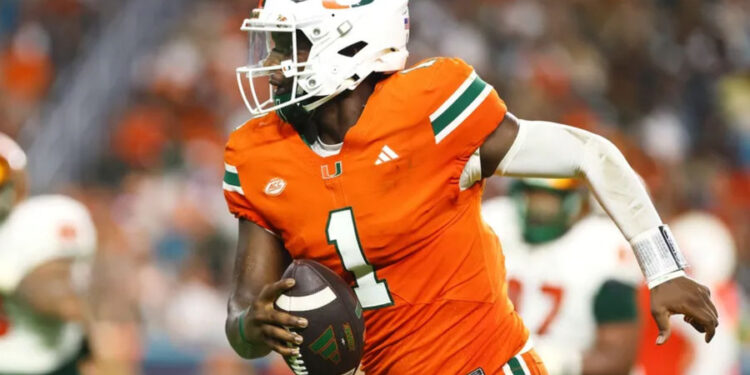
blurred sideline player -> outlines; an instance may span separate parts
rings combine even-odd
[[[684,313],[709,342],[719,321],[708,289],[685,276],[685,262],[634,171],[614,145],[602,137],[562,124],[522,120],[510,113],[496,91],[459,58],[433,58],[406,69],[409,17],[407,0],[265,0],[241,26],[251,37],[249,64],[236,70],[246,104],[254,118],[233,132],[226,146],[224,192],[230,210],[238,219],[238,250],[225,330],[235,352],[248,359],[263,356],[274,350],[286,356],[298,356],[302,337],[284,327],[304,328],[307,321],[274,309],[274,300],[296,281],[279,279],[291,259],[313,259],[332,269],[351,284],[364,309],[367,333],[362,365],[366,374],[546,374],[544,366],[532,347],[527,330],[508,299],[501,244],[480,216],[484,179],[496,174],[525,177],[572,177],[584,179],[631,244],[649,281],[653,313],[660,326],[659,343],[669,337],[669,315]]]
[[[707,374],[740,375],[740,342],[739,337],[740,303],[739,286],[733,277],[736,264],[736,246],[729,230],[719,219],[709,213],[698,211],[688,211],[674,217],[669,221],[676,239],[683,245],[684,254],[691,266],[687,270],[688,274],[705,283],[713,292],[713,298],[722,321],[716,332],[716,336],[710,345],[704,345],[700,336],[680,325],[675,325],[671,340],[662,346],[656,346],[649,338],[659,329],[648,319],[643,319],[643,329],[639,351],[637,375],[700,375]],[[643,287],[639,294],[641,302],[641,316],[648,317],[648,289]]]
[[[88,211],[83,205],[70,198],[57,195],[39,196],[26,199],[25,174],[26,156],[19,146],[7,136],[0,134],[0,374],[52,374],[59,375],[78,374],[76,361],[84,352],[84,334],[81,324],[87,315],[87,309],[82,296],[87,284],[90,264],[96,245],[96,232]]]
[[[524,179],[513,181],[509,197],[497,197],[484,202],[482,211],[484,218],[502,241],[508,275],[509,296],[534,337],[534,344],[551,375],[628,374],[635,361],[639,331],[636,289],[641,279],[636,265],[622,256],[628,245],[617,229],[608,218],[587,213],[588,192],[576,181],[569,179]]]

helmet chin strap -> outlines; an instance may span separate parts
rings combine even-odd
[[[331,95],[320,98],[309,103],[301,102],[286,106],[276,110],[277,115],[285,122],[291,124],[297,132],[307,144],[311,144],[311,140],[307,138],[307,128],[308,121],[314,111],[337,96],[344,91],[351,88],[356,87],[356,82],[351,79],[347,79],[336,92]],[[280,102],[288,101],[291,97],[291,94],[286,94],[275,98],[275,101]]]
[[[332,94],[321,98],[311,103],[303,105],[303,107],[306,111],[310,112],[316,109],[330,101],[346,90],[356,88],[356,83],[353,79],[349,78]]]
[[[298,133],[303,134],[304,132],[302,127],[310,116],[310,111],[306,110],[302,103],[294,103],[280,108],[275,111],[278,116],[285,122],[289,123],[296,129]],[[287,93],[278,96],[274,96],[275,103],[283,103],[291,100],[291,93]]]

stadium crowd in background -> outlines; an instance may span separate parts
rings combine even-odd
[[[514,113],[526,119],[546,119],[579,126],[611,138],[645,180],[660,213],[667,221],[689,210],[701,209],[719,217],[732,233],[738,253],[736,280],[750,293],[750,3],[741,0],[636,2],[583,0],[555,2],[499,0],[441,1],[413,1],[411,28],[411,63],[436,55],[461,56],[493,84]],[[133,91],[126,93],[126,104],[100,125],[108,129],[105,152],[90,162],[90,171],[81,183],[43,190],[62,189],[87,204],[99,229],[100,243],[96,289],[98,320],[91,338],[97,356],[146,373],[287,374],[284,363],[258,361],[253,370],[230,350],[223,331],[235,225],[221,194],[223,145],[230,132],[249,117],[237,89],[234,67],[245,65],[248,39],[238,28],[256,1],[197,0],[184,2],[190,9],[153,51],[132,64]],[[117,16],[117,2],[85,0],[0,1],[0,131],[17,138],[22,144],[44,129],[23,128],[26,121],[64,93],[57,80],[82,56],[103,25]],[[746,346],[743,358],[750,364],[750,313],[746,307],[743,314]],[[486,194],[501,194],[507,187],[495,179]]]

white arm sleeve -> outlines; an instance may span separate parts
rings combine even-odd
[[[519,130],[516,140],[498,167],[498,172],[503,175],[525,177],[569,178],[576,177],[585,179],[593,193],[627,239],[632,240],[635,236],[663,224],[638,176],[630,166],[620,151],[607,139],[584,130],[556,123],[547,122],[518,120]]]
[[[677,277],[685,276],[683,270],[687,265],[674,240],[668,227],[663,224],[640,179],[619,150],[608,140],[592,133],[565,125],[547,122],[516,120],[519,125],[519,132],[515,141],[498,167],[498,173],[508,176],[562,178],[576,177],[585,179],[596,198],[631,244],[650,288]]]

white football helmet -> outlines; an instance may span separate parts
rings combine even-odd
[[[252,14],[251,18],[243,20],[242,30],[250,33],[250,53],[248,65],[236,69],[241,95],[254,118],[293,105],[301,106],[307,111],[313,110],[346,90],[353,90],[373,72],[394,72],[404,69],[408,55],[406,45],[409,38],[408,0],[265,0]],[[294,80],[290,94],[274,98],[274,88],[269,81],[269,75],[280,70],[285,78]],[[298,61],[298,33],[302,33],[312,43],[307,61]],[[286,60],[268,59],[272,52],[282,40],[291,46],[282,46]]]

